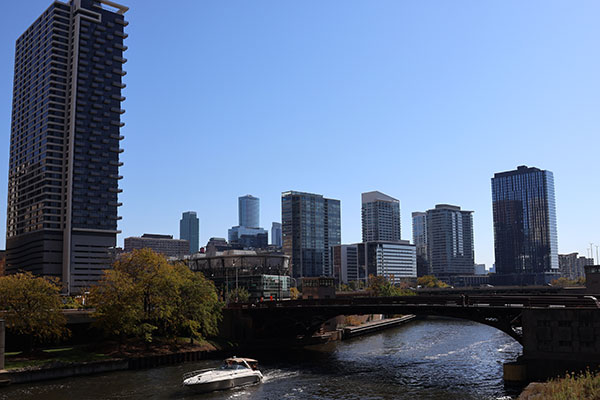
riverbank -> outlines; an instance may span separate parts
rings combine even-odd
[[[110,350],[110,346],[106,344],[98,346],[105,351],[99,354],[97,348],[87,352],[80,350],[79,359],[86,354],[90,357],[86,360],[69,361],[69,357],[58,357],[54,358],[40,357],[38,352],[38,358],[20,359],[7,363],[9,369],[0,371],[0,382],[5,385],[11,383],[23,383],[102,373],[106,372],[141,369],[182,363],[222,357],[235,349],[234,345],[222,345],[206,342],[201,344],[181,346],[175,348],[167,346],[157,346],[149,348],[141,348],[137,346],[133,346]],[[11,365],[27,365],[22,367],[10,368]],[[57,352],[55,348],[52,352]]]

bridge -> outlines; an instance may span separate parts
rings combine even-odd
[[[221,330],[221,334],[234,340],[263,342],[271,345],[286,340],[295,341],[308,339],[329,319],[340,315],[379,314],[414,314],[418,316],[440,316],[464,319],[492,326],[509,335],[523,346],[523,354],[517,362],[505,365],[505,379],[521,381],[543,379],[563,373],[567,370],[579,370],[591,366],[600,366],[600,309],[600,304],[596,297],[582,294],[525,295],[452,294],[448,295],[426,295],[391,297],[355,297],[233,304],[225,309],[225,323]]]
[[[326,321],[339,315],[380,314],[408,314],[451,317],[469,320],[488,325],[504,332],[522,344],[523,340],[523,324],[522,317],[524,309],[586,309],[595,310],[600,309],[600,304],[593,296],[576,295],[528,296],[468,295],[430,295],[387,297],[355,297],[324,299],[296,300],[233,304],[229,306],[229,310],[235,310],[239,318],[251,320],[253,336],[266,338],[299,337],[309,338]]]

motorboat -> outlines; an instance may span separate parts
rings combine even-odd
[[[187,387],[197,392],[203,393],[259,383],[263,380],[263,374],[258,370],[258,361],[253,359],[247,358],[232,357],[225,360],[220,368],[214,369],[207,369],[188,372],[183,377],[183,386]]]

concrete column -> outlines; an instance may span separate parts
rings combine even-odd
[[[0,320],[0,370],[4,370],[5,368],[5,321],[1,319]]]

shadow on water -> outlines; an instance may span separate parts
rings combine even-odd
[[[521,353],[521,346],[511,338],[494,328],[467,321],[447,319],[426,319],[364,337],[304,348],[251,351],[236,355],[257,358],[265,378],[262,384],[206,394],[197,394],[181,386],[182,373],[197,369],[215,367],[221,363],[217,360],[205,360],[199,362],[139,371],[127,371],[25,385],[15,385],[0,390],[0,399],[43,399],[47,400],[70,399],[203,399],[394,399],[499,399],[517,395],[521,389],[505,388],[502,378],[502,363],[514,360]]]

